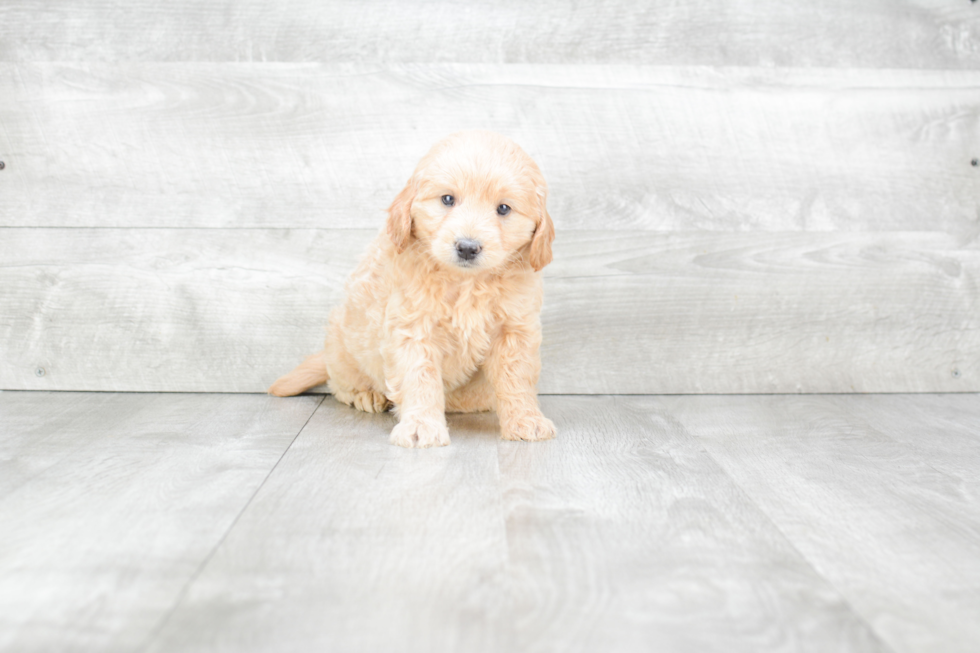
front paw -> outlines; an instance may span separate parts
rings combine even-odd
[[[444,416],[441,421],[437,418],[403,417],[391,432],[390,443],[407,448],[423,448],[437,446],[444,446],[451,444]]]
[[[537,413],[529,413],[503,420],[501,426],[501,437],[506,440],[514,440],[537,441],[550,439],[555,437],[556,431],[554,424],[539,412]]]

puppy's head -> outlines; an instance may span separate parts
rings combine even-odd
[[[400,253],[410,246],[420,248],[445,268],[465,273],[494,270],[524,259],[537,271],[552,261],[551,246],[554,236],[554,227],[546,209],[547,186],[538,166],[519,146],[501,135],[484,131],[469,131],[455,134],[437,143],[422,160],[406,186],[398,195],[389,210],[387,233]]]

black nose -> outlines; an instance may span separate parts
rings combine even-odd
[[[482,248],[479,242],[468,239],[460,239],[456,241],[456,249],[459,257],[464,260],[469,261],[474,259],[481,252]]]

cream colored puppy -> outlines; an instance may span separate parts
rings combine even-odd
[[[346,284],[346,301],[331,312],[325,349],[271,385],[270,394],[289,397],[326,381],[335,398],[366,412],[382,412],[394,404],[399,420],[391,434],[391,442],[408,448],[449,445],[445,413],[497,410],[504,440],[540,440],[555,437],[555,426],[540,412],[536,394],[540,365],[542,283],[540,270],[552,260],[553,225],[546,209],[547,186],[538,166],[519,146],[502,136],[484,130],[454,134],[434,145],[390,207],[387,222]]]

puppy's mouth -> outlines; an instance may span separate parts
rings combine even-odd
[[[457,254],[455,258],[456,263],[461,266],[470,267],[478,265],[482,261],[484,257],[482,255],[478,255],[469,257],[461,256]]]

